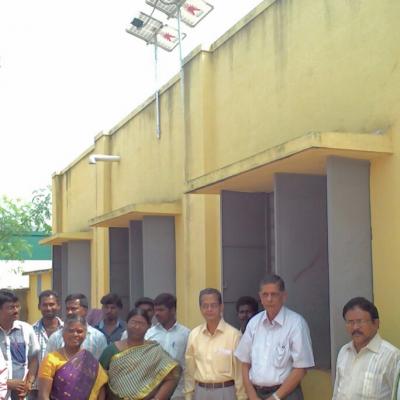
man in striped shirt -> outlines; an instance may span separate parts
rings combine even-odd
[[[333,400],[362,400],[367,399],[390,400],[393,387],[397,364],[400,360],[400,350],[381,338],[378,332],[379,326],[379,315],[376,306],[367,299],[361,297],[357,297],[350,300],[343,308],[343,315],[347,331],[351,335],[352,341],[343,346],[338,354]]]

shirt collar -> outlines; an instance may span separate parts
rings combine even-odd
[[[17,320],[13,321],[13,324],[9,331],[7,331],[3,328],[0,325],[0,329],[7,334],[16,329],[22,329],[22,325],[21,321]]]
[[[43,318],[41,318],[41,319],[37,321],[34,325],[36,325],[40,327],[41,328],[45,329],[44,326],[43,322]],[[56,318],[58,322],[58,326],[61,327],[63,326],[63,322],[60,318],[56,316]]]
[[[378,353],[382,342],[382,339],[378,332],[376,334],[365,347],[362,348],[358,354],[361,352],[370,351],[376,353]],[[357,354],[357,352],[354,346],[353,341],[351,341],[348,345],[348,350],[350,350]]]
[[[219,331],[220,332],[224,332],[224,331],[226,327],[226,323],[222,317],[219,322],[215,332]],[[202,326],[201,331],[204,333],[210,334],[210,333],[207,328],[207,323],[204,323]]]
[[[97,325],[98,328],[100,329],[104,329],[105,324],[104,323],[104,319],[102,319]],[[118,318],[117,323],[115,326],[116,328],[121,327],[123,327],[122,323],[120,319],[119,320]]]
[[[13,323],[13,325],[11,329],[11,330],[18,329],[22,329],[22,325],[21,321],[17,320],[16,319]]]
[[[273,326],[277,323],[278,324],[281,326],[283,326],[285,319],[286,311],[286,307],[284,306],[282,306],[280,310],[273,320],[271,321],[270,322],[267,316],[267,311],[264,311],[264,314],[262,318],[262,322],[266,321],[269,324]]]
[[[157,329],[159,329],[163,331],[169,332],[173,330],[177,329],[178,325],[178,323],[176,320],[174,324],[170,329],[165,329],[163,325],[160,323],[158,322],[153,326]]]

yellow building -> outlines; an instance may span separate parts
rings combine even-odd
[[[399,346],[400,321],[393,305],[398,297],[397,282],[400,277],[396,247],[400,229],[397,205],[400,199],[397,174],[400,170],[399,126],[400,122],[400,27],[400,3],[392,0],[368,1],[315,0],[291,1],[266,0],[207,49],[196,48],[185,60],[183,81],[178,75],[162,88],[160,98],[161,136],[158,140],[155,133],[156,118],[154,98],[150,98],[110,131],[97,136],[93,145],[53,178],[53,236],[45,242],[53,246],[53,283],[63,296],[72,291],[86,292],[96,307],[102,295],[111,290],[122,294],[127,308],[137,297],[170,291],[177,294],[180,321],[191,327],[200,322],[197,294],[203,287],[217,287],[223,291],[227,320],[234,321],[234,303],[240,295],[257,294],[257,282],[266,271],[275,271],[285,278],[289,294],[288,305],[305,316],[310,325],[317,366],[306,378],[304,386],[306,399],[329,399],[331,391],[330,372],[334,367],[338,349],[347,339],[341,314],[344,303],[352,297],[362,295],[374,299],[380,311],[382,336]],[[119,156],[119,161],[105,161],[105,156]]]

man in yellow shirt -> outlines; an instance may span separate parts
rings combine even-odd
[[[185,357],[185,400],[242,400],[247,398],[242,381],[240,362],[234,357],[233,353],[236,348],[240,338],[240,332],[222,319],[223,306],[221,293],[216,289],[208,288],[201,291],[199,297],[200,309],[204,319],[205,323],[193,329],[189,335]]]

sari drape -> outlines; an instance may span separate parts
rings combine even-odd
[[[96,380],[99,368],[99,364],[96,358],[87,350],[81,350],[70,359],[60,368],[56,372],[53,380],[52,389],[50,395],[50,400],[87,400],[89,397]]]
[[[117,398],[133,400],[137,400],[144,399],[156,389],[170,372],[178,366],[178,363],[165,352],[157,342],[147,342],[139,346],[135,346],[114,355],[111,359],[109,367],[109,387],[113,395]]]

